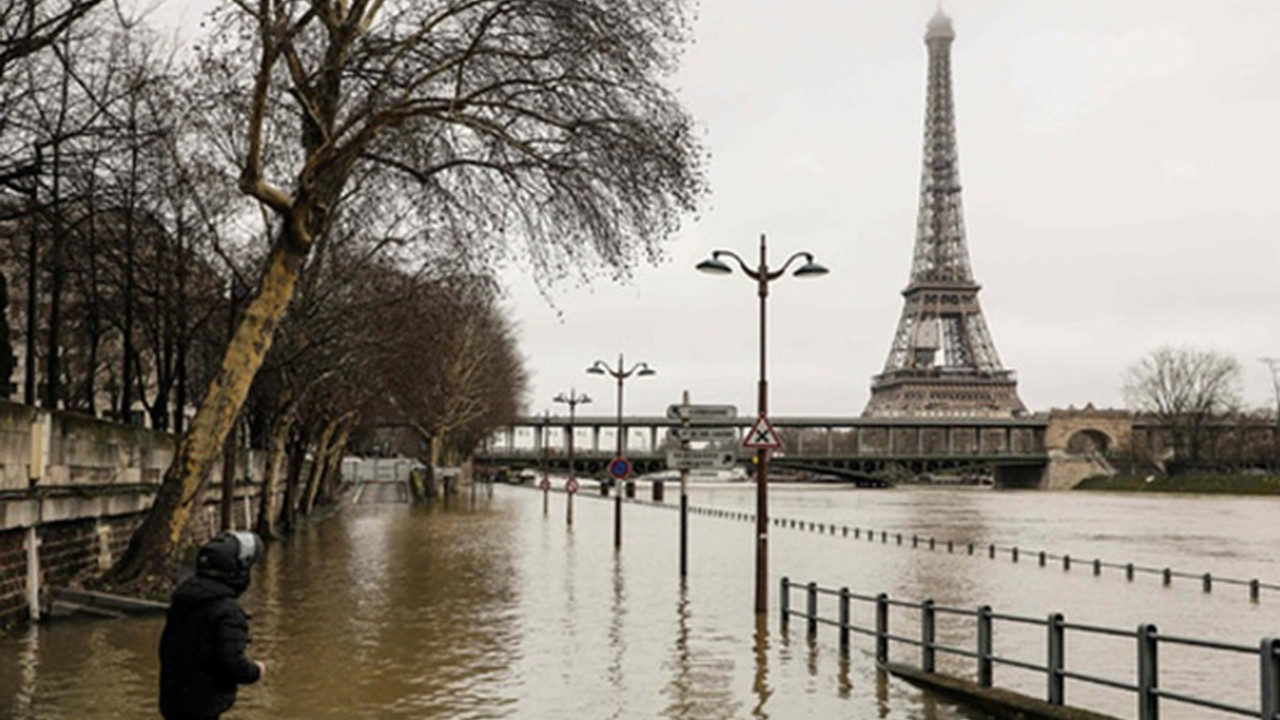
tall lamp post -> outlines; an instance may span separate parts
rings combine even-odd
[[[575,479],[574,455],[574,441],[575,427],[574,423],[576,406],[580,404],[587,404],[591,402],[591,398],[585,394],[579,394],[572,388],[568,395],[562,392],[556,395],[554,402],[567,404],[569,408],[569,429],[567,447],[567,451],[569,467],[569,479]]]
[[[759,246],[759,263],[754,269],[739,255],[729,250],[717,250],[707,259],[699,263],[695,268],[708,274],[725,275],[732,273],[732,267],[720,258],[732,258],[745,275],[756,282],[759,301],[759,356],[758,411],[760,417],[766,417],[768,410],[768,386],[766,366],[766,314],[769,283],[781,278],[796,260],[804,261],[792,274],[796,277],[814,277],[827,274],[828,270],[815,262],[810,252],[795,252],[776,270],[769,269],[765,234],[761,234]],[[759,448],[756,457],[757,510],[756,515],[756,563],[755,608],[757,614],[767,613],[768,577],[768,521],[767,490],[769,449]]]
[[[624,381],[633,375],[642,376],[652,376],[656,373],[644,362],[637,363],[629,369],[624,370],[625,364],[623,356],[620,352],[616,367],[611,367],[602,360],[598,360],[587,369],[587,373],[612,376],[616,380],[617,386],[617,439],[616,458],[623,458],[625,449],[624,444],[623,413]],[[615,549],[620,549],[622,544],[622,487],[615,488],[614,539]]]

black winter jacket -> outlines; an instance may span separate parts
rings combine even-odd
[[[245,656],[248,641],[248,617],[236,599],[238,592],[223,581],[197,576],[182,582],[174,592],[160,643],[160,712],[166,718],[186,716],[215,717],[226,711],[234,704],[238,685],[254,683],[261,677],[259,667]]]

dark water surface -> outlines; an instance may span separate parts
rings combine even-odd
[[[243,602],[253,612],[253,655],[270,666],[264,682],[245,689],[229,718],[666,718],[683,720],[727,718],[878,718],[935,720],[982,717],[875,672],[870,641],[856,637],[851,657],[842,660],[831,627],[809,642],[799,624],[780,630],[775,589],[767,622],[758,627],[752,609],[754,527],[748,522],[693,515],[689,580],[678,579],[678,513],[634,504],[625,508],[624,551],[613,552],[612,503],[580,495],[574,504],[574,526],[565,528],[565,495],[552,494],[547,515],[539,492],[499,486],[492,497],[460,498],[447,507],[356,506],[271,548]],[[772,529],[772,583],[785,574],[794,580],[967,608],[988,602],[999,612],[1041,617],[1058,610],[1076,622],[1131,628],[1144,621],[1157,622],[1161,631],[1253,645],[1264,635],[1280,633],[1280,593],[1252,604],[1244,588],[1218,586],[1208,595],[1189,579],[1164,588],[1157,576],[1128,581],[1115,569],[1095,578],[1087,564],[1094,558],[1274,582],[1280,579],[1280,502],[1268,499],[1165,497],[1085,493],[1009,493],[970,489],[862,491],[840,488],[779,486],[770,494],[773,515],[933,537],[958,543],[998,543],[1029,548],[1019,563],[901,546],[782,528]],[[62,621],[20,631],[0,642],[0,718],[153,718],[159,618],[117,621]],[[1256,706],[1257,659],[1229,663],[1189,652],[1160,659],[1166,683]],[[1111,676],[1132,674],[1132,641],[1069,645],[1068,664]],[[752,511],[754,491],[745,486],[699,486],[690,491],[692,504]],[[1043,629],[996,633],[997,653],[1040,663]],[[1134,714],[1132,697],[1068,684],[1068,699],[1125,716]],[[1001,667],[996,681],[1042,695],[1044,679]],[[1072,571],[1038,566],[1031,552],[1042,549],[1080,558]],[[940,640],[970,645],[965,628],[941,624]],[[1164,718],[1223,717],[1167,705]],[[941,665],[972,676],[971,660],[943,658]],[[914,662],[918,652],[895,645],[894,658]],[[855,609],[855,623],[870,624],[867,608]]]

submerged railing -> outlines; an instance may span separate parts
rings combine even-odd
[[[792,584],[785,576],[781,582],[781,617],[784,628],[792,617],[805,619],[808,634],[816,635],[819,624],[837,627],[841,652],[849,652],[851,633],[874,637],[876,661],[888,664],[891,641],[920,648],[920,671],[935,674],[939,652],[972,659],[976,664],[976,684],[981,688],[993,688],[995,667],[1002,665],[1044,674],[1046,683],[1045,700],[1052,705],[1064,705],[1066,680],[1134,693],[1137,701],[1139,720],[1158,720],[1163,700],[1264,720],[1280,720],[1280,638],[1266,637],[1255,647],[1160,633],[1154,624],[1143,623],[1135,631],[1068,622],[1060,612],[1040,618],[998,613],[986,605],[974,609],[942,606],[927,599],[917,603],[892,599],[884,593],[873,596],[854,593],[847,588],[823,588],[812,582],[805,585]],[[1259,706],[1246,707],[1161,687],[1160,648],[1167,645],[1198,648],[1220,654],[1257,656],[1259,663]],[[1087,674],[1068,667],[1065,650],[1069,634],[1120,637],[1135,641],[1137,677],[1121,679]],[[1001,656],[994,644],[996,623],[1037,626],[1045,629],[1044,665]],[[973,624],[977,640],[973,647],[946,645],[937,640],[937,616],[951,615]],[[891,633],[891,611],[896,607],[920,612],[919,636]],[[874,626],[859,626],[852,621],[854,602],[874,606]],[[837,598],[836,618],[823,617],[818,610],[821,596]],[[804,609],[792,608],[792,593],[798,590],[804,593]]]

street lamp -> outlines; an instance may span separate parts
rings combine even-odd
[[[624,356],[620,353],[616,367],[611,367],[602,360],[598,360],[586,370],[589,374],[608,375],[616,379],[617,385],[617,447],[616,458],[623,458],[624,450],[623,411],[623,393],[624,381],[633,375],[642,376],[652,376],[656,373],[644,362],[640,362],[625,370]],[[614,541],[615,549],[620,549],[622,544],[621,525],[622,489],[620,485],[615,491],[615,516]]]
[[[732,267],[721,259],[725,257],[735,260],[742,273],[756,282],[759,301],[759,356],[758,415],[765,418],[768,410],[768,388],[766,368],[766,312],[769,283],[782,277],[795,261],[803,259],[804,263],[791,273],[796,277],[814,277],[827,274],[828,270],[815,262],[810,252],[795,252],[776,270],[770,270],[767,260],[766,237],[761,233],[759,248],[759,262],[757,267],[751,269],[742,257],[729,250],[717,250],[695,267],[708,274],[723,275],[732,274]],[[755,611],[759,614],[767,613],[768,575],[768,524],[767,489],[769,450],[761,447],[757,450],[756,482],[757,486]]]
[[[591,398],[585,394],[579,394],[573,388],[567,396],[562,392],[556,395],[554,402],[569,404],[569,431],[567,449],[569,468],[569,479],[575,479],[574,454],[574,441],[575,427],[574,422],[576,405],[591,403]]]

